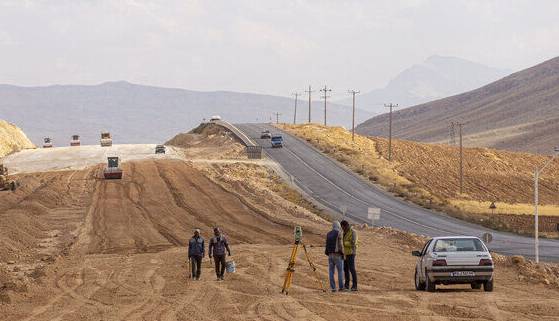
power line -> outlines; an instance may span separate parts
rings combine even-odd
[[[390,108],[389,119],[389,137],[388,156],[388,160],[391,161],[392,151],[392,114],[393,108],[399,107],[398,106],[398,104],[394,104],[390,103],[384,105],[385,107]]]
[[[323,89],[319,90],[324,93],[323,94],[322,98],[324,99],[324,126],[328,125],[327,124],[327,98],[332,97],[327,94],[333,90],[329,89],[328,89],[326,85],[325,85]]]
[[[353,100],[352,107],[352,141],[354,141],[355,131],[355,95],[360,93],[360,91],[352,90],[347,91],[351,94],[352,94],[352,102]]]
[[[310,84],[307,90],[304,92],[308,93],[308,122],[311,123],[311,93],[314,91],[311,88]]]
[[[297,106],[298,98],[301,94],[297,92],[296,92],[291,95],[295,96],[294,114],[293,124],[296,124],[297,112]]]

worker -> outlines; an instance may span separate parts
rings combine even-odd
[[[201,273],[202,259],[205,254],[205,248],[204,241],[203,237],[201,237],[199,228],[194,229],[194,233],[193,237],[189,240],[188,256],[191,267],[192,279],[199,280]]]
[[[358,238],[357,233],[349,223],[345,220],[341,221],[341,225],[343,232],[343,240],[344,252],[345,256],[344,261],[345,286],[344,287],[346,291],[350,290],[349,286],[350,282],[350,275],[351,273],[352,284],[351,291],[357,291],[357,276],[355,263],[355,259],[357,252],[358,242]]]
[[[338,281],[339,291],[344,291],[344,249],[342,239],[343,235],[339,221],[334,221],[332,225],[332,230],[327,233],[326,240],[326,244],[325,253],[328,257],[330,287],[332,292],[336,292],[335,272],[337,269],[338,275]]]
[[[231,256],[231,252],[226,238],[218,227],[214,227],[214,237],[211,238],[209,246],[209,254],[210,260],[213,256],[215,264],[215,270],[218,281],[224,281],[224,274],[226,266],[226,259],[225,252],[227,251],[228,256]]]

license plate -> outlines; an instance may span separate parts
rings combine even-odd
[[[455,271],[450,273],[450,276],[458,277],[463,276],[475,276],[475,273],[472,271]]]

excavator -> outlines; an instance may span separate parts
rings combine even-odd
[[[18,186],[19,185],[17,181],[9,179],[8,176],[8,168],[0,164],[0,191],[11,190],[11,191],[15,191]]]
[[[104,170],[103,174],[105,179],[121,179],[123,174],[122,170],[119,166],[119,157],[108,157],[108,162],[107,166]]]

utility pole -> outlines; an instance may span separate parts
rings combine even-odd
[[[298,96],[300,96],[300,93],[296,92],[291,95],[295,96],[294,114],[293,124],[295,125],[296,123],[297,112],[297,108]]]
[[[389,137],[388,156],[388,160],[391,161],[392,149],[392,114],[393,108],[399,107],[398,106],[398,104],[394,104],[390,103],[384,105],[385,107],[390,108],[389,117]]]
[[[311,93],[313,92],[310,85],[309,84],[309,88],[304,92],[308,93],[308,123],[311,123]]]
[[[352,90],[347,91],[352,94],[353,101],[352,108],[352,141],[354,141],[355,131],[355,95],[360,93],[360,91]]]
[[[449,142],[452,146],[456,145],[455,132],[455,122],[451,122],[450,129],[450,142]]]
[[[463,125],[465,124],[456,121],[455,125],[459,127],[459,137],[460,159],[459,166],[460,166],[459,170],[459,174],[460,194],[464,193],[463,192],[463,133],[462,135],[463,129]]]
[[[276,124],[279,124],[279,116],[282,114],[277,112],[273,114],[276,116]]]
[[[323,89],[319,90],[324,93],[323,94],[322,98],[324,98],[324,126],[328,125],[327,124],[327,98],[331,97],[327,94],[333,90],[329,89],[328,89],[326,85],[325,85]]]
[[[534,235],[535,259],[536,263],[539,263],[539,211],[538,207],[539,203],[539,178],[541,173],[559,154],[559,147],[555,147],[553,156],[540,168],[536,167],[534,173],[534,212],[535,220],[534,227],[535,231]]]

